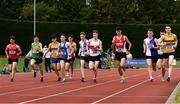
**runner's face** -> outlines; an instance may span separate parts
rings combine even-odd
[[[61,36],[60,38],[61,42],[64,42],[65,40],[65,36]]]
[[[11,44],[16,42],[15,41],[14,39],[10,39],[10,42]]]
[[[164,35],[164,32],[160,32],[160,36]]]
[[[81,40],[84,40],[85,39],[85,35],[81,34],[80,37]]]
[[[69,42],[70,41],[73,41],[73,38],[72,37],[68,37]]]
[[[98,38],[98,33],[94,32],[93,34],[93,38]]]
[[[39,42],[39,38],[38,37],[34,37],[34,42]]]
[[[115,32],[117,33],[115,34],[120,35],[121,34],[121,30]]]
[[[171,27],[167,26],[166,25],[165,30],[167,33],[171,33]]]
[[[147,34],[149,38],[153,37],[153,32],[152,31],[148,31]]]
[[[52,38],[52,42],[56,42],[57,38]]]

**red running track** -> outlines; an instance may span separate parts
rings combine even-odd
[[[99,103],[165,103],[168,98],[178,83],[180,79],[180,70],[174,70],[173,73],[171,82],[163,82],[160,80],[161,76],[160,75],[160,71],[157,71],[154,75],[155,80],[152,82],[149,81],[148,78],[147,70],[134,70],[130,69],[132,70],[127,70],[126,75],[126,83],[122,84],[119,83],[119,78],[117,70],[99,70],[98,79],[95,85],[92,80],[93,76],[92,72],[86,70],[86,82],[80,82],[80,72],[75,70],[74,78],[64,83],[57,82],[57,77],[56,79],[55,73],[45,73],[45,82],[41,83],[38,76],[36,79],[32,78],[32,73],[17,74],[15,82],[9,82],[9,76],[0,76],[0,103],[22,103],[20,104],[27,103],[94,103],[92,104]]]

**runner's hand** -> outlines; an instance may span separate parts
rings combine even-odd
[[[173,48],[176,49],[176,47],[177,46],[173,45]]]
[[[17,56],[20,56],[19,52],[18,54],[17,52]]]
[[[128,51],[126,51],[126,55],[127,55],[131,52]]]
[[[143,53],[146,53],[146,50],[144,50]]]
[[[81,54],[81,52],[79,52],[78,55],[79,57]]]

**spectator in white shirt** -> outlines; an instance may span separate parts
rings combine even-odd
[[[45,45],[43,49],[43,52],[45,60],[45,69],[47,73],[48,71],[51,72],[50,58],[51,53],[46,51],[48,51],[48,49],[46,45]]]

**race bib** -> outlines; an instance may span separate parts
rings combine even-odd
[[[123,43],[116,43],[116,47],[121,48],[123,48]]]
[[[166,48],[171,49],[173,49],[173,45],[172,44],[168,44],[167,43]]]
[[[35,48],[35,50],[34,48],[32,52],[34,53],[38,53],[37,48]]]
[[[98,51],[96,47],[95,46],[92,50],[94,55],[95,54],[98,52]]]
[[[57,49],[53,49],[52,48],[51,53],[57,53],[58,52]]]
[[[57,50],[51,50],[51,57],[53,58],[57,58],[58,56],[58,54]]]
[[[122,52],[121,49],[121,48],[116,47],[116,51],[118,52]]]
[[[67,55],[65,50],[62,50],[61,53],[63,55]]]
[[[9,54],[16,54],[16,51],[15,50],[11,50],[10,52],[9,50]]]
[[[147,44],[148,48],[150,48],[154,46],[154,45],[150,43]]]

